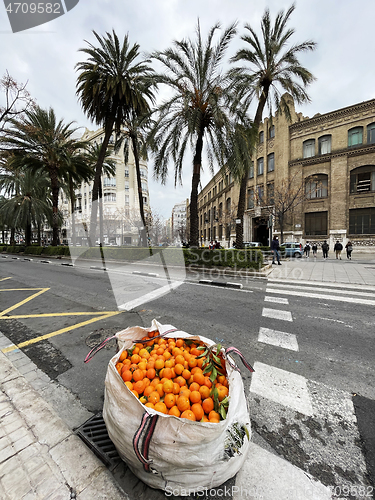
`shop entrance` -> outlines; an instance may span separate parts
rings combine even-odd
[[[257,242],[261,242],[263,246],[269,246],[269,230],[267,226],[267,219],[266,219],[262,217],[258,217],[253,219],[253,229],[254,237],[253,241]]]

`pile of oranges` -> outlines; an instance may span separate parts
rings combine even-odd
[[[228,407],[228,381],[226,376],[225,361],[220,353],[216,354],[215,359],[220,361],[220,367],[217,362],[213,373],[212,366],[202,353],[207,352],[206,347],[203,343],[188,339],[159,338],[159,332],[150,332],[142,339],[143,343],[136,343],[131,349],[123,350],[116,364],[116,368],[129,390],[146,406],[162,413],[195,421],[219,423],[225,416],[224,405]]]

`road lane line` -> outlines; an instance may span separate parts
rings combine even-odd
[[[146,302],[152,301],[161,296],[166,294],[172,290],[178,287],[184,283],[183,281],[178,281],[155,290],[140,297],[131,301],[125,303],[119,306],[118,305],[119,310],[124,311],[129,311],[142,304]]]
[[[120,311],[112,311],[114,312],[107,313],[99,317],[96,317],[91,319],[53,332],[22,342],[18,344],[14,344],[6,348],[2,349],[2,352],[5,353],[31,345],[50,338],[86,325],[117,315],[121,313]]]
[[[286,298],[279,297],[275,297],[265,296],[265,302],[279,303],[282,304],[288,305],[289,303],[288,299]]]
[[[11,311],[17,308],[33,299],[49,290],[51,288],[42,288],[44,289],[39,289],[40,291],[27,298],[20,302],[16,304],[1,312],[0,313],[0,317],[3,316],[10,311]]]
[[[0,281],[3,281],[11,279],[11,277],[4,277],[6,278],[1,278]]]
[[[300,375],[290,372],[259,362],[255,362],[250,388],[250,391],[282,405],[290,407],[294,410],[309,416],[313,416],[313,409],[306,378]]]
[[[299,351],[299,348],[296,335],[263,327],[260,327],[259,331],[258,340],[260,342],[291,350],[295,351]]]
[[[98,312],[76,312],[54,313],[45,313],[37,314],[21,315],[17,315],[2,317],[0,317],[0,320],[15,319],[22,319],[35,318],[48,317],[71,316],[85,316],[83,315],[89,316],[104,315],[102,314],[112,313],[112,311],[102,311]]]
[[[293,321],[290,311],[277,310],[275,309],[263,308],[262,312],[262,316],[280,320],[287,321]]]
[[[324,299],[324,300],[339,301],[353,303],[364,305],[375,305],[375,300],[366,299],[362,299],[351,296],[352,297],[339,296],[322,294],[318,293],[314,293],[298,291],[277,289],[273,289],[267,288],[266,291],[268,293],[275,293],[302,297]]]

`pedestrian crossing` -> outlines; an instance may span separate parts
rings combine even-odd
[[[288,371],[277,365],[278,361],[268,364],[263,360],[254,362],[250,386],[250,404],[252,408],[252,416],[256,428],[262,437],[272,444],[275,450],[293,463],[293,453],[300,454],[296,465],[307,473],[312,473],[318,481],[323,478],[318,471],[330,474],[330,484],[341,489],[357,487],[366,484],[367,468],[361,447],[357,444],[361,441],[351,393],[330,387],[319,381],[310,380],[299,373]],[[365,286],[339,285],[332,283],[269,279],[267,283],[261,322],[257,340],[260,345],[269,345],[285,351],[285,358],[298,360],[299,344],[297,335],[287,332],[293,321],[293,304],[289,299],[296,297],[347,302],[356,304],[375,305],[375,287]],[[354,480],[346,478],[339,473],[343,458],[358,473]],[[283,359],[281,350],[275,360]],[[290,446],[293,450],[290,455],[288,450]],[[329,498],[319,495],[315,498]]]

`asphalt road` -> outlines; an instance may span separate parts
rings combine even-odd
[[[16,344],[23,343],[23,351],[45,372],[76,395],[87,409],[94,413],[102,409],[106,367],[116,348],[113,340],[86,365],[83,361],[90,349],[99,341],[126,327],[136,325],[148,327],[153,319],[173,325],[192,334],[201,334],[225,345],[237,347],[256,370],[253,376],[242,367],[246,393],[249,398],[253,427],[264,445],[328,485],[368,485],[374,472],[369,451],[375,442],[368,431],[375,401],[374,344],[374,326],[373,305],[367,301],[375,300],[375,290],[349,287],[340,290],[342,300],[329,300],[338,290],[327,287],[297,288],[291,285],[284,287],[261,278],[229,279],[243,285],[241,289],[219,287],[200,283],[198,274],[169,276],[178,283],[168,294],[157,296],[154,292],[168,286],[168,280],[150,268],[140,270],[130,267],[110,266],[108,273],[87,262],[76,262],[76,267],[70,267],[57,260],[42,263],[40,259],[28,261],[9,258],[0,260],[0,330]],[[353,415],[353,403],[362,409],[360,427]],[[280,388],[275,395],[267,385],[267,379]],[[289,386],[293,388],[282,397]],[[126,310],[130,304],[136,307]]]

